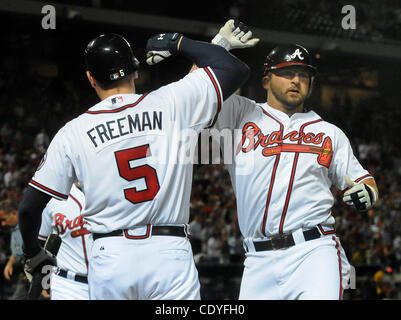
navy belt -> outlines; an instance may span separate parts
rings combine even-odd
[[[88,284],[88,281],[87,276],[86,276],[75,274],[74,279],[75,281]],[[60,269],[59,267],[56,274],[60,276],[68,279],[68,271],[63,269]]]
[[[254,247],[256,252],[263,251],[275,250],[284,249],[296,245],[292,234],[290,233],[288,234],[281,234],[273,237],[269,240],[263,241],[253,241]],[[303,236],[304,234],[305,241],[313,240],[321,237],[321,233],[319,231],[317,227],[309,230],[303,231]]]
[[[151,235],[153,236],[162,235],[173,236],[184,237],[188,237],[188,235],[186,231],[184,226],[152,226],[151,231]],[[126,234],[127,230],[117,230],[107,233],[93,233],[93,240],[97,240],[97,239],[105,237],[122,236]],[[127,236],[128,238],[137,239],[143,239],[147,237],[133,237]]]

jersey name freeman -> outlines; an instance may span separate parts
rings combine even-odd
[[[93,127],[86,132],[95,148],[96,148],[100,145],[115,139],[131,134],[135,134],[143,132],[147,132],[150,130],[162,130],[162,111],[154,111],[151,113],[144,111],[144,112],[131,115],[129,114],[123,117],[106,121]]]

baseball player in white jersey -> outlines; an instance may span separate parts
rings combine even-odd
[[[94,242],[89,260],[89,293],[91,299],[200,299],[199,282],[188,236],[189,205],[192,180],[192,163],[183,161],[188,147],[181,134],[184,129],[197,135],[202,129],[213,124],[224,100],[246,81],[250,68],[219,46],[192,40],[179,34],[165,33],[150,38],[147,45],[147,64],[154,64],[173,54],[182,54],[200,66],[200,69],[175,82],[148,93],[135,94],[135,80],[137,62],[127,41],[119,35],[109,34],[99,36],[88,44],[85,55],[88,69],[87,77],[100,98],[100,102],[75,119],[67,123],[54,137],[41,164],[30,182],[20,206],[20,224],[26,258],[26,272],[33,272],[44,263],[54,262],[54,258],[48,252],[37,247],[32,238],[37,236],[38,210],[48,202],[50,196],[66,200],[73,181],[78,180],[85,195],[85,206],[81,213],[87,224],[87,229],[93,233]]]
[[[59,235],[62,240],[60,247],[57,254],[57,266],[54,267],[50,279],[50,300],[89,300],[88,283],[87,277],[92,243],[92,237],[90,233],[86,228],[86,223],[82,218],[81,213],[85,204],[85,198],[78,184],[73,184],[67,200],[63,201],[54,198],[50,200],[42,214],[42,221],[38,237],[39,240],[45,241],[51,233]]]
[[[343,200],[348,204],[353,204],[359,211],[365,211],[372,207],[378,198],[378,192],[374,179],[360,164],[354,155],[349,141],[341,129],[325,121],[315,112],[306,110],[303,103],[311,93],[316,70],[306,49],[299,45],[279,45],[270,52],[266,59],[264,76],[262,82],[267,92],[267,102],[261,103],[236,95],[231,96],[225,103],[214,127],[220,130],[227,129],[236,133],[231,154],[233,162],[227,165],[236,195],[239,225],[243,236],[246,255],[239,299],[341,299],[349,277],[350,267],[334,228],[335,220],[331,211],[334,199],[330,189],[332,185],[345,191]],[[228,21],[212,42],[222,45],[228,49],[238,36],[250,31],[243,25],[244,32],[239,33],[232,20]]]

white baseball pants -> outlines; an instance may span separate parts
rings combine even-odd
[[[350,266],[339,240],[335,235],[327,235],[320,238],[300,243],[285,249],[255,252],[251,247],[244,262],[244,271],[241,284],[239,300],[297,300],[335,300],[342,299],[343,290],[348,281],[350,273]]]
[[[55,274],[52,272],[50,279],[50,300],[89,300],[88,285],[87,284],[70,279],[65,278]]]
[[[198,273],[194,262],[191,245],[188,238],[172,236],[151,236],[145,239],[128,239],[122,236],[100,238],[94,241],[91,257],[89,263],[89,290],[90,298],[96,300],[200,300],[200,284],[198,278]]]

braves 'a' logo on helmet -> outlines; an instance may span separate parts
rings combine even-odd
[[[294,52],[290,55],[291,59],[295,59],[297,56],[300,60],[304,60],[304,57],[302,57],[302,51],[301,53],[300,49],[297,48]]]

